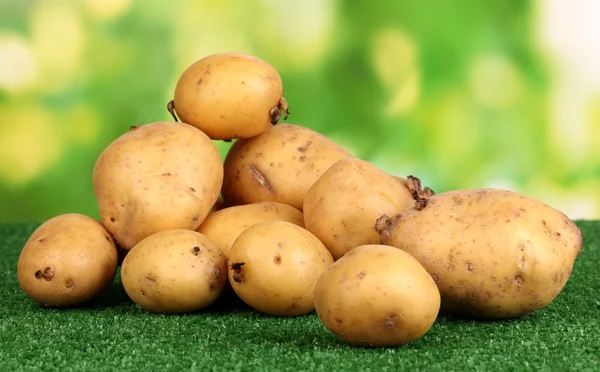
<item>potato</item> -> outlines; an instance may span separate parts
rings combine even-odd
[[[583,243],[581,231],[566,215],[540,201],[511,191],[494,189],[470,189],[444,192],[426,199],[425,203],[402,212],[390,218],[383,216],[378,222],[378,229],[381,233],[381,243],[398,247],[414,256],[434,278],[442,294],[442,311],[477,318],[507,318],[521,316],[543,308],[557,296],[566,284]]]
[[[404,344],[414,341],[426,334],[436,321],[440,308],[440,294],[433,279],[416,259],[399,249],[383,245],[365,245],[354,248],[328,268],[318,280],[315,289],[315,302],[316,312],[326,328],[347,344],[370,347],[393,346]]]
[[[237,294],[246,304],[263,313],[274,316],[297,316],[306,314],[314,310],[314,289],[316,281],[326,268],[333,263],[333,258],[320,241],[308,231],[294,224],[284,221],[265,221],[253,225],[244,230],[235,241],[231,249],[228,264],[229,281]]]
[[[214,140],[228,140],[236,138],[247,138],[255,136],[265,131],[272,125],[278,123],[282,114],[287,118],[288,112],[288,105],[283,95],[283,85],[280,75],[273,66],[255,56],[239,53],[226,52],[213,54],[200,59],[189,66],[180,77],[175,88],[174,100],[169,103],[169,110],[176,119],[173,109],[182,121],[198,128]]]
[[[203,234],[207,237],[220,248],[227,258],[228,257],[232,244],[242,231],[250,226],[263,221],[277,220],[286,221],[304,228],[303,217],[301,212],[295,208],[286,204],[271,202],[259,202],[250,204],[237,206],[228,207],[214,213],[207,217],[197,231]]]
[[[116,275],[117,265],[117,249],[109,233],[100,222],[82,214],[70,213],[57,216],[46,221],[34,231],[25,244],[19,256],[17,273],[20,286],[29,298],[48,307],[69,307],[83,304],[95,298],[108,288]]]
[[[224,177],[222,193],[226,205],[231,206],[266,201],[280,202],[302,210],[304,197],[311,185],[336,161],[351,156],[351,154],[328,138],[308,128],[291,124],[277,124],[254,138],[237,140],[228,151],[224,163]]]
[[[373,244],[378,244],[380,240],[379,234],[375,229],[375,221],[384,214],[394,214],[412,206],[415,201],[408,189],[391,176],[373,165],[363,160],[354,158],[341,159],[331,166],[311,187],[305,197],[304,204],[304,215],[305,227],[322,241],[336,260],[351,249],[360,245]]]
[[[112,142],[100,155],[93,170],[93,185],[102,221],[121,247],[127,251],[144,238],[160,231],[180,228],[194,230],[198,228],[218,199],[223,177],[223,169],[221,157],[216,146],[203,132],[187,124],[168,122],[157,122],[133,128]]]
[[[141,307],[151,312],[160,313],[189,313],[201,310],[212,304],[222,292],[227,281],[227,272],[226,259],[218,247],[203,235],[197,232],[185,229],[174,229],[158,232],[144,239],[131,249],[122,264],[121,273],[122,284],[128,296]]]

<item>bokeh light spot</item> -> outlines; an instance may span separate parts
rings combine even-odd
[[[66,147],[64,139],[53,114],[38,105],[28,104],[26,105],[12,105],[2,111],[3,124],[0,128],[0,178],[4,180],[6,184],[15,187],[25,186],[33,180],[41,176],[57,164]]]
[[[15,92],[28,88],[37,76],[38,68],[36,58],[29,44],[22,38],[16,35],[8,34],[0,34],[0,88],[11,92]]]

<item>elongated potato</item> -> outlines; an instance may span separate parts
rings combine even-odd
[[[175,229],[158,232],[144,239],[134,246],[125,258],[122,265],[121,276],[123,287],[130,299],[143,308],[149,311],[159,313],[189,313],[201,310],[212,304],[222,293],[227,282],[227,272],[226,259],[218,247],[203,235],[197,232],[185,229]]]
[[[39,226],[28,239],[20,254],[17,267],[18,280],[21,287],[28,297],[48,307],[67,307],[80,305],[93,299],[106,290],[114,279],[117,269],[117,250],[114,242],[109,233],[101,223],[90,217],[75,213],[70,213],[53,217]]]
[[[380,239],[379,235],[375,228],[375,224],[378,218],[385,214],[394,214],[412,206],[415,201],[410,191],[393,177],[371,164],[363,160],[354,158],[341,159],[330,167],[312,186],[306,195],[304,202],[304,215],[305,227],[319,238],[329,250],[336,260],[353,248],[361,245],[378,244]]]
[[[250,204],[230,207],[219,210],[209,215],[197,230],[208,238],[220,248],[227,258],[232,245],[241,232],[247,228],[259,222],[276,220],[289,222],[304,228],[303,215],[299,210],[286,204],[271,202],[259,202]]]
[[[233,244],[228,261],[228,272],[229,282],[237,295],[250,306],[259,311],[274,316],[297,316],[306,314],[314,310],[315,284],[326,268],[333,263],[333,258],[326,248],[313,234],[294,224],[284,221],[265,221],[253,225],[242,232]]]
[[[291,124],[279,124],[270,128],[261,134],[252,138],[236,140],[228,152],[224,164],[224,178],[222,192],[225,205],[230,206],[266,201],[280,202],[302,210],[304,197],[310,186],[336,161],[352,155],[330,139],[308,128]]]
[[[246,138],[258,135],[274,124],[278,123],[281,117],[287,118],[288,106],[283,94],[283,83],[277,70],[267,62],[255,56],[232,52],[223,52],[206,56],[191,64],[180,76],[174,91],[174,99],[169,106],[170,111],[175,110],[181,120],[202,130],[213,140],[229,140],[235,138]]]
[[[437,318],[440,307],[440,293],[431,277],[419,262],[407,253],[393,247],[375,244],[356,247],[327,268],[315,285],[315,308],[320,319],[327,328],[344,342],[353,345],[372,347],[394,346],[414,341],[428,332]]]
[[[106,227],[113,235],[121,248],[128,250],[144,238],[159,231],[177,228],[195,230],[201,224],[218,198],[223,176],[223,168],[221,158],[216,146],[203,132],[187,124],[168,122],[157,122],[133,128],[112,142],[100,155],[95,165],[93,173],[93,185],[102,221]]]
[[[378,229],[381,233],[381,243],[397,247],[413,255],[427,270],[435,280],[441,292],[443,311],[480,318],[507,318],[520,316],[544,308],[561,292],[570,276],[576,258],[583,244],[583,237],[579,228],[563,213],[537,200],[511,191],[491,189],[472,189],[451,191],[432,196],[419,205],[391,217],[383,216],[378,222]]]

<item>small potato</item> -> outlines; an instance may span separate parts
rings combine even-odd
[[[316,281],[322,273],[333,261],[331,255],[319,240],[306,230],[294,224],[284,221],[266,221],[252,225],[241,233],[232,246],[228,262],[229,274],[229,281],[234,290],[243,301],[256,310],[272,316],[297,316],[306,314],[314,310],[314,289]]]
[[[29,238],[21,251],[18,262],[18,279],[21,287],[28,297],[48,307],[66,307],[79,305],[92,300],[107,289],[115,277],[117,268],[117,249],[111,236],[101,223],[88,216],[72,213],[57,216],[45,222],[37,228]]]
[[[213,54],[200,59],[189,66],[180,77],[175,88],[174,99],[169,105],[169,109],[173,115],[173,107],[182,122],[195,126],[206,133],[212,140],[230,140],[236,138],[248,138],[260,134],[279,121],[282,114],[287,118],[288,106],[283,94],[283,85],[280,75],[273,66],[255,56],[239,53],[226,52]]]
[[[315,302],[316,312],[326,328],[347,344],[361,346],[373,347],[394,346],[409,343],[423,336],[434,324],[440,309],[440,294],[433,279],[416,259],[399,249],[383,245],[365,245],[354,248],[328,268],[319,279],[315,288]]]
[[[302,212],[293,207],[286,204],[271,202],[260,202],[251,204],[228,207],[215,212],[206,218],[202,225],[196,230],[207,237],[221,249],[227,258],[232,245],[241,232],[247,228],[257,223],[265,221],[277,220],[286,221],[304,228]]]
[[[537,200],[511,191],[492,189],[470,189],[444,192],[423,200],[419,204],[392,217],[384,216],[379,220],[377,227],[381,234],[381,243],[398,247],[415,257],[435,279],[442,296],[442,311],[478,318],[498,319],[522,316],[547,306],[562,290],[571,274],[574,262],[582,247],[583,239],[580,229],[563,213]]]
[[[102,222],[113,235],[119,246],[127,251],[144,238],[157,232],[172,229],[197,229],[218,199],[223,177],[222,161],[216,145],[201,131],[189,125],[170,122],[157,122],[133,128],[118,138],[105,149],[98,158],[93,171],[93,184]]]
[[[369,244],[378,244],[380,239],[379,235],[375,228],[375,221],[384,214],[397,213],[412,206],[415,200],[408,189],[394,178],[366,161],[354,158],[341,159],[331,166],[312,186],[307,193],[304,202],[304,213],[305,227],[322,241],[336,260],[355,246]]]
[[[264,201],[272,201],[288,204],[302,211],[304,197],[311,185],[336,161],[352,155],[328,138],[308,128],[291,124],[277,124],[254,138],[237,140],[228,151],[224,163],[224,177],[222,195],[227,206],[246,204]]]
[[[144,239],[131,249],[122,263],[121,276],[123,286],[128,296],[137,304],[148,311],[158,313],[187,313],[199,311],[211,305],[221,294],[227,282],[227,272],[226,259],[220,250],[208,238],[197,232],[184,229],[174,229],[158,232]]]

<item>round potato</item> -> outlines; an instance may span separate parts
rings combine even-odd
[[[331,166],[312,186],[306,195],[304,202],[304,213],[305,227],[322,241],[336,260],[352,248],[362,245],[379,243],[380,238],[375,226],[376,220],[384,214],[397,213],[412,206],[416,202],[410,191],[393,177],[364,160],[353,158],[341,159]]]
[[[314,289],[316,281],[326,268],[333,263],[333,258],[321,242],[308,231],[294,224],[284,221],[266,221],[252,225],[241,233],[232,246],[228,262],[229,280],[234,290],[243,301],[256,310],[272,316],[297,316],[306,314],[314,310]]]
[[[302,210],[304,197],[311,185],[336,161],[352,155],[330,139],[308,128],[291,124],[277,124],[254,138],[237,140],[228,151],[224,163],[224,177],[222,193],[226,205],[231,206],[266,201],[280,202]]]
[[[122,135],[109,145],[98,158],[93,171],[93,185],[102,221],[123,249],[128,250],[144,238],[157,232],[172,229],[197,229],[206,217],[218,198],[223,178],[223,169],[221,157],[215,144],[201,131],[189,125],[171,122],[158,122],[136,127]]]
[[[208,238],[197,232],[184,229],[173,229],[156,233],[140,241],[127,255],[122,263],[121,276],[123,286],[128,296],[137,304],[148,311],[158,313],[187,313],[199,311],[211,305],[221,294],[227,282],[227,272],[226,259],[220,250]]]
[[[316,311],[323,324],[342,341],[351,345],[371,347],[394,346],[408,343],[418,339],[428,332],[437,318],[440,308],[440,294],[433,279],[416,259],[399,249],[383,245],[365,245],[354,248],[328,268],[318,280],[315,289],[315,303]]]
[[[259,222],[277,220],[289,222],[304,228],[302,212],[293,207],[286,204],[271,202],[259,202],[250,204],[224,208],[208,216],[197,231],[203,234],[207,237],[220,248],[227,258],[232,245],[241,232],[247,228]]]
[[[186,69],[179,79],[175,88],[174,99],[168,106],[171,113],[175,110],[181,121],[197,127],[214,140],[226,140],[253,137],[263,132],[272,125],[278,123],[282,114],[287,118],[288,106],[283,96],[283,84],[280,76],[274,67],[257,57],[240,53],[225,52],[209,55],[195,62]]]
[[[563,213],[535,199],[511,191],[492,189],[472,189],[443,192],[424,200],[419,204],[392,217],[384,216],[379,220],[377,228],[381,233],[381,243],[401,248],[415,257],[435,279],[442,296],[442,311],[478,318],[498,319],[521,316],[545,307],[561,292],[571,274],[574,262],[582,247],[583,239],[580,229]]]
[[[20,286],[28,297],[48,307],[66,307],[79,305],[92,300],[107,289],[115,277],[117,268],[117,249],[111,236],[101,223],[88,216],[72,213],[57,216],[41,224],[28,239],[19,256],[17,273]]]

